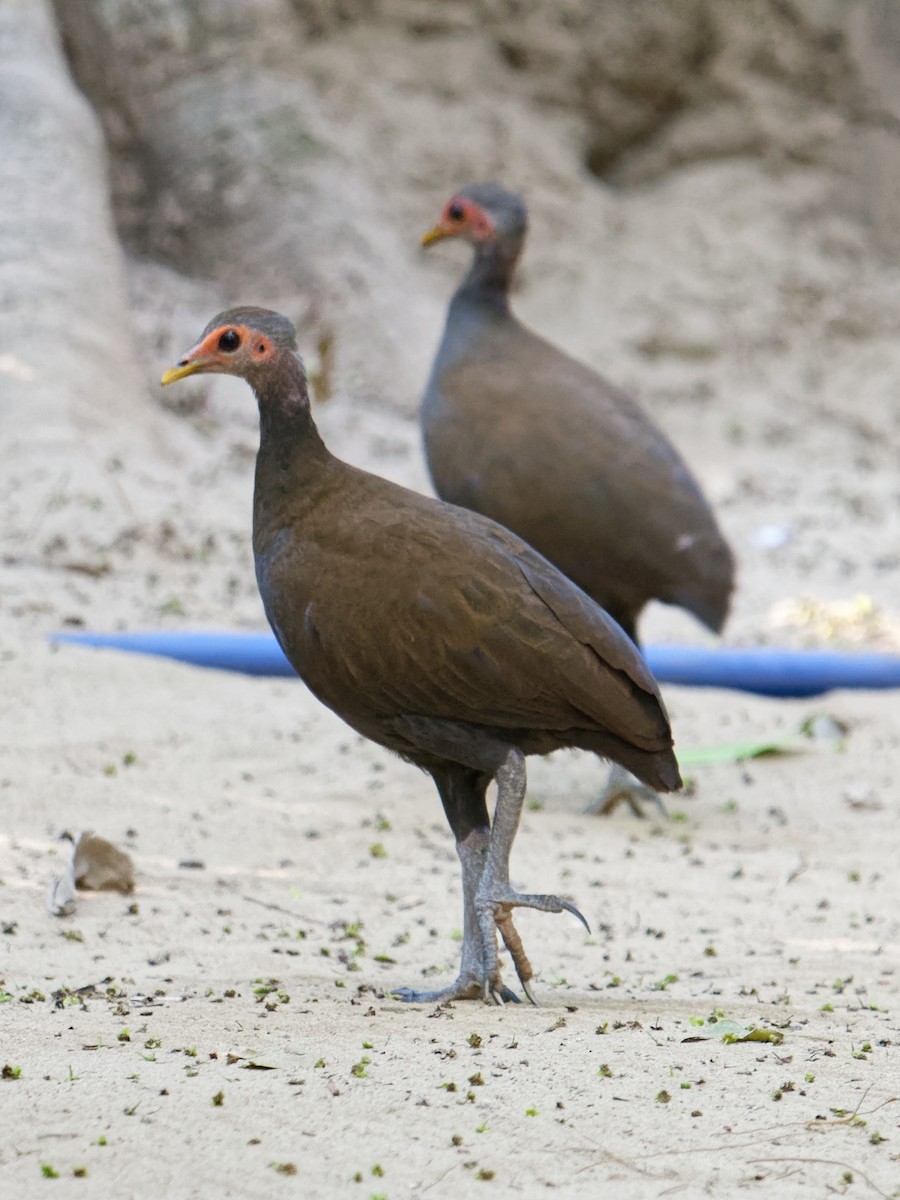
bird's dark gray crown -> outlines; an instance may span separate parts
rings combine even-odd
[[[495,182],[483,182],[467,185],[457,192],[458,196],[474,203],[487,211],[497,228],[505,232],[524,231],[527,226],[527,208],[523,197]]]
[[[272,310],[254,306],[242,306],[223,311],[209,322],[203,334],[204,338],[216,329],[224,325],[242,325],[260,332],[268,336],[276,346],[292,350],[297,348],[295,327],[288,318]]]

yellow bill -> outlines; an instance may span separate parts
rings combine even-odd
[[[179,364],[166,370],[161,379],[161,384],[164,386],[180,380],[197,372],[202,368],[203,364],[202,360],[195,360]]]
[[[437,225],[424,234],[421,239],[421,246],[426,247],[449,236],[447,229],[441,225]]]

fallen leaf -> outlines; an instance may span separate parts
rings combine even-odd
[[[678,765],[683,769],[698,766],[729,762],[734,763],[756,758],[782,756],[801,752],[803,748],[794,735],[780,740],[745,741],[706,747],[690,748],[677,751]]]

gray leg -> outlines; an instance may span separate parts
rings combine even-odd
[[[660,795],[645,785],[619,764],[613,764],[611,768],[606,786],[597,798],[589,803],[583,811],[587,814],[609,815],[623,802],[628,804],[635,816],[642,818],[646,815],[641,807],[641,803],[652,803],[659,809],[664,817],[668,815]]]
[[[498,793],[487,857],[475,899],[476,914],[481,931],[484,962],[482,978],[484,998],[500,1003],[503,998],[496,987],[500,975],[494,927],[499,928],[509,949],[524,989],[530,1000],[535,1003],[530,986],[532,970],[511,920],[511,908],[522,906],[549,912],[570,911],[589,929],[583,915],[569,902],[554,895],[526,894],[513,891],[509,881],[509,858],[519,823],[525,796],[526,776],[525,759],[521,751],[515,749],[510,751],[496,776]]]
[[[405,988],[396,989],[393,994],[398,998],[408,1002],[431,1003],[453,1000],[477,999],[483,996],[487,986],[483,975],[485,962],[490,955],[485,949],[483,932],[476,909],[476,895],[488,856],[490,834],[488,829],[475,829],[461,842],[456,843],[461,864],[464,907],[463,914],[463,940],[461,962],[457,979],[446,988],[428,991]],[[518,997],[501,983],[498,967],[491,981],[492,996],[496,992],[499,1002],[518,1002]],[[496,930],[492,923],[487,937],[491,944],[493,962],[497,962]]]

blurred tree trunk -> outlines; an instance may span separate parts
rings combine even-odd
[[[0,7],[0,259],[3,263],[0,333],[0,380],[3,395],[2,420],[12,435],[2,486],[10,492],[13,517],[8,535],[26,554],[35,551],[35,541],[62,537],[72,542],[100,540],[134,517],[109,465],[109,436],[102,457],[92,441],[99,428],[121,430],[121,442],[149,439],[152,424],[142,404],[123,274],[123,264],[107,194],[104,140],[94,111],[73,83],[61,52],[50,4],[44,0],[6,0]],[[51,465],[64,452],[65,469]]]

